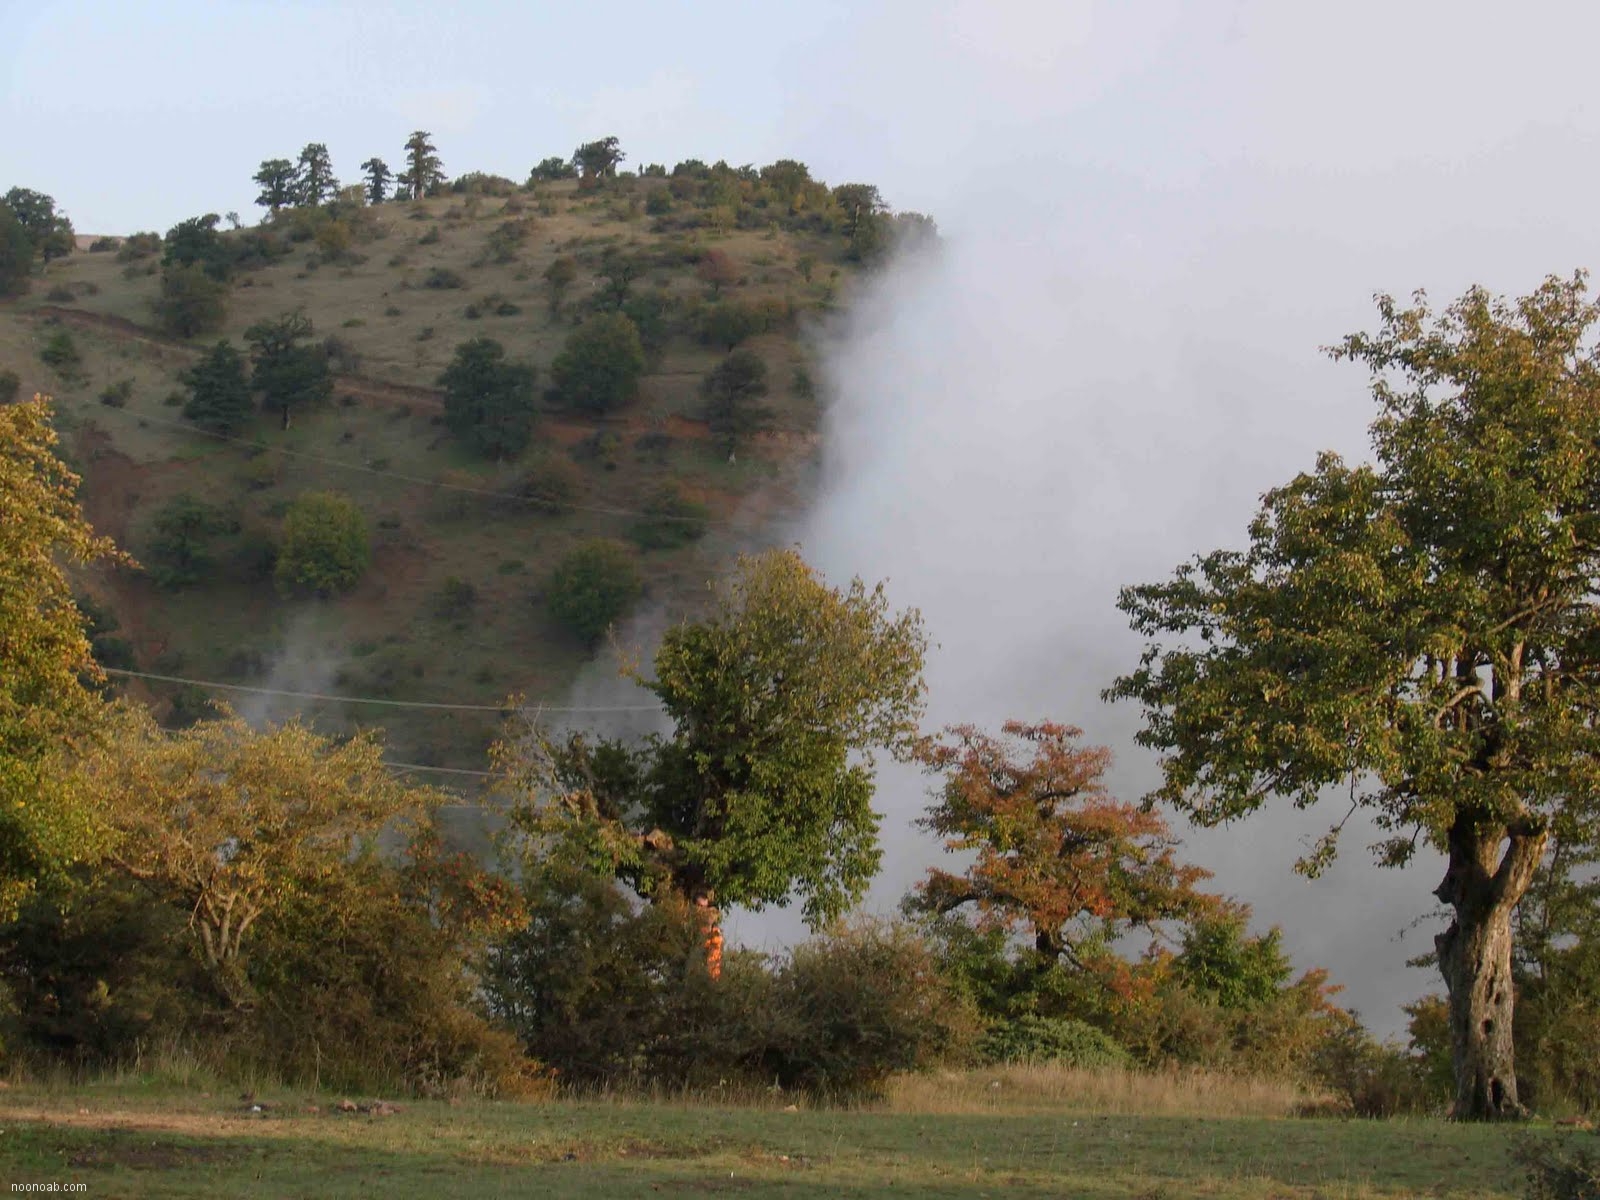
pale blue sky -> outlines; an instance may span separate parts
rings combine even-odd
[[[795,156],[828,182],[874,181],[894,205],[932,212],[952,243],[937,269],[885,281],[829,356],[836,395],[825,447],[827,490],[797,536],[832,576],[889,577],[896,603],[923,605],[939,647],[930,661],[933,718],[991,723],[1010,717],[1071,721],[1118,751],[1117,786],[1132,797],[1155,782],[1152,758],[1131,743],[1138,714],[1099,704],[1098,692],[1139,653],[1114,605],[1118,586],[1163,576],[1188,555],[1239,541],[1257,498],[1332,447],[1360,457],[1372,408],[1360,372],[1328,363],[1317,348],[1372,323],[1371,292],[1424,287],[1445,300],[1473,282],[1520,294],[1548,273],[1600,266],[1600,103],[1593,98],[1600,5],[1572,0],[1349,0],[1319,4],[1264,0],[735,4],[20,3],[0,0],[0,181],[51,192],[84,233],[161,229],[202,211],[254,213],[252,175],[260,161],[326,141],[342,179],[375,153],[396,164],[409,131],[429,128],[451,175],[478,168],[522,179],[534,161],[615,133],[634,164],[691,157],[760,163]],[[1381,1030],[1399,1027],[1399,1001],[1438,984],[1403,964],[1423,943],[1392,935],[1428,907],[1436,861],[1402,875],[1369,867],[1360,830],[1331,878],[1309,885],[1288,870],[1317,821],[1281,809],[1231,829],[1190,835],[1190,850],[1267,922],[1281,921],[1301,964],[1326,963]],[[936,852],[908,828],[925,801],[919,778],[884,778],[888,863],[874,899],[887,909]],[[781,921],[734,922],[745,937],[777,936]]]

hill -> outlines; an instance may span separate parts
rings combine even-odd
[[[593,646],[550,613],[547,590],[557,563],[592,538],[622,541],[641,582],[635,607],[677,614],[693,603],[716,564],[802,500],[820,418],[806,334],[848,297],[864,266],[859,213],[792,163],[757,171],[694,163],[611,178],[544,180],[523,185],[475,174],[428,198],[367,205],[349,189],[334,203],[282,209],[257,227],[209,233],[216,220],[189,222],[167,234],[79,239],[80,250],[49,262],[25,295],[0,306],[0,369],[16,373],[21,394],[53,394],[67,451],[85,478],[83,501],[93,524],[145,561],[147,572],[102,574],[87,582],[103,662],[120,669],[255,688],[482,707],[406,709],[223,692],[146,679],[129,684],[177,724],[202,714],[207,696],[221,694],[246,711],[305,712],[327,729],[384,724],[398,761],[481,770],[502,697],[561,698]],[[248,355],[247,331],[297,312],[310,322],[310,344],[333,370],[332,398],[282,421],[267,411],[223,435],[187,420],[187,373],[220,338]],[[461,343],[493,338],[509,361],[533,367],[537,412],[528,448],[496,462],[448,427],[442,377]],[[287,512],[300,495],[336,490],[358,505],[370,534],[371,566],[348,593],[324,598],[282,595],[272,579]],[[638,330],[646,361],[634,398],[612,412],[587,412],[556,388],[552,367],[576,328],[605,312],[623,312]],[[228,264],[224,311],[193,337],[161,313],[162,286],[180,243],[199,228]],[[708,425],[703,383],[736,345],[766,366],[765,423],[733,443]],[[177,528],[185,570],[166,570]]]

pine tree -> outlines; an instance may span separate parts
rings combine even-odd
[[[397,195],[404,194],[413,199],[420,199],[444,183],[446,178],[441,168],[441,161],[427,131],[414,131],[405,146],[409,168],[398,177],[399,190]]]
[[[253,404],[243,356],[228,341],[220,341],[180,378],[189,387],[190,397],[183,410],[186,419],[212,432],[232,435],[246,426],[252,416]]]

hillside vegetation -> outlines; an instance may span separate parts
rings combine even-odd
[[[144,571],[103,571],[90,584],[103,663],[149,673],[317,693],[482,704],[484,711],[418,710],[228,695],[244,711],[306,712],[328,730],[384,724],[396,760],[477,769],[500,717],[492,707],[510,693],[558,702],[608,624],[638,610],[680,612],[698,596],[715,563],[801,499],[820,412],[806,334],[841,305],[896,228],[926,228],[881,217],[875,190],[858,184],[830,191],[792,162],[758,171],[692,163],[618,174],[613,161],[584,179],[465,177],[422,198],[367,204],[356,186],[323,203],[284,206],[255,226],[222,231],[216,218],[195,218],[160,236],[80,238],[78,252],[52,255],[24,295],[0,306],[0,367],[15,374],[18,394],[53,394],[91,523],[141,559]],[[283,561],[302,497],[330,494],[354,504],[352,562],[329,576]],[[197,365],[215,366],[218,341],[230,344],[246,377],[281,342],[284,402],[254,388],[243,419],[219,416],[196,399]],[[177,725],[204,713],[208,692],[144,680],[133,686]],[[579,581],[576,598],[549,594],[568,556],[581,549],[621,578]],[[643,354],[636,384],[626,361]]]

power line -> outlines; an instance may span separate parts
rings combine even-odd
[[[481,777],[493,777],[495,773],[489,771],[424,765],[388,760],[384,760],[384,765],[394,768],[418,771],[436,772]]]
[[[731,522],[711,518],[648,512],[642,510],[545,500],[516,493],[480,488],[397,472],[304,451],[275,446],[263,442],[220,433],[189,423],[107,406],[107,411],[117,415],[180,430],[257,450],[305,460],[346,470],[395,479],[415,485],[522,503],[548,510],[555,516],[571,510],[612,516],[640,518],[712,526],[726,526]]]
[[[258,687],[106,667],[102,667],[105,673],[112,675],[262,695],[342,703],[361,704],[417,709],[476,711],[504,713],[512,710],[506,705],[497,705],[393,700],[384,698],[337,695]],[[654,712],[660,710],[658,705],[606,706],[558,706],[538,702],[520,707],[554,713],[601,713]]]

